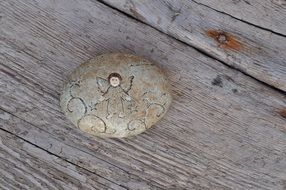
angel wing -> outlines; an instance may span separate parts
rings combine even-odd
[[[134,76],[130,76],[128,79],[121,84],[121,88],[127,93],[131,90],[133,82]]]
[[[101,93],[105,93],[108,89],[110,85],[108,81],[105,79],[100,77],[96,77],[97,81],[97,85],[99,90]]]

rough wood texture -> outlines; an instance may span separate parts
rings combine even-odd
[[[146,0],[142,1],[136,0],[125,0],[121,1],[113,0],[102,0],[110,5],[119,9],[146,23],[151,25],[155,28],[193,46],[223,62],[255,78],[279,89],[286,91],[286,56],[285,52],[286,46],[286,38],[284,37],[262,29],[241,21],[230,16],[219,12],[194,1],[189,0],[185,1],[169,0],[159,1],[161,0]],[[221,3],[217,3],[217,1],[208,1],[212,4],[223,7]],[[284,20],[285,14],[281,14],[280,20]],[[239,5],[233,7],[239,9]],[[284,23],[283,27],[286,28]]]
[[[96,1],[86,0],[79,1],[71,0],[50,1],[38,0],[30,1],[10,0],[0,2],[1,21],[0,58],[0,128],[14,135],[1,132],[1,152],[16,152],[12,163],[23,163],[19,172],[27,176],[24,180],[29,180],[30,185],[41,186],[30,174],[33,167],[32,163],[41,163],[42,167],[51,167],[52,174],[43,168],[34,175],[39,180],[53,181],[65,189],[79,187],[75,184],[63,184],[53,179],[56,171],[61,176],[65,176],[67,181],[81,180],[95,175],[99,178],[80,184],[90,188],[98,183],[114,189],[181,189],[286,189],[286,129],[285,123],[286,95],[279,92],[237,71],[232,69],[184,44],[126,16]],[[99,54],[109,52],[124,52],[138,54],[152,60],[164,69],[171,82],[174,100],[169,112],[160,123],[145,133],[131,138],[118,140],[96,138],[82,133],[71,124],[60,110],[59,103],[59,94],[66,76],[81,63]],[[6,182],[2,179],[1,188],[18,189],[19,181]],[[15,145],[10,137],[23,139],[26,145]],[[0,171],[12,179],[14,169]],[[1,161],[12,165],[2,153]],[[60,166],[52,161],[53,157],[61,160]],[[75,172],[77,166],[81,168],[82,173]],[[64,164],[69,167],[59,167]]]
[[[51,154],[35,146],[16,136],[1,130],[0,131],[0,185],[1,189],[6,189],[10,190],[17,189],[48,189],[52,190],[67,189],[96,189],[101,190],[106,189],[110,190],[111,189],[117,190],[118,189],[126,189],[99,176],[85,170],[77,166],[67,162],[61,158]]]
[[[206,0],[196,0],[196,2],[201,3],[214,9],[222,13],[230,15],[238,19],[243,21],[263,28],[277,33],[286,36],[286,21],[285,17],[286,13],[286,1],[284,0],[225,0],[218,0],[214,1]]]

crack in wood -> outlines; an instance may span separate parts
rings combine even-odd
[[[129,188],[124,186],[124,185],[114,182],[100,175],[95,172],[83,167],[79,166],[76,164],[52,152],[48,151],[43,148],[42,148],[34,143],[31,142],[25,139],[20,136],[5,129],[1,128],[0,129],[1,130],[6,131],[10,133],[16,137],[22,139],[28,143],[37,147],[49,153],[51,153],[51,155],[53,155],[75,166],[77,166],[82,169],[94,174],[108,181],[121,187],[125,189],[129,189]],[[70,146],[73,148],[77,149],[80,153],[82,151],[82,152],[90,155],[101,161],[102,161],[108,164],[113,167],[117,168],[120,170],[121,170],[129,175],[131,173],[127,171],[113,163],[110,162],[106,160],[96,156],[95,155],[85,151],[72,146],[64,143],[66,146]],[[50,133],[29,122],[20,117],[0,107],[0,111],[1,110],[4,112],[6,112],[16,118],[38,129],[39,130],[46,131],[44,132],[51,136],[53,135]],[[131,175],[135,175],[133,176],[140,178],[140,180],[145,181],[145,179],[141,179],[140,176],[138,176],[134,174]],[[154,184],[153,184],[156,188],[164,190],[162,189],[164,188],[159,188],[161,187]],[[63,152],[63,151],[61,148],[61,152]]]
[[[242,19],[236,17],[223,11],[220,11],[210,6],[206,5],[202,3],[197,2],[196,0],[191,0],[195,3],[199,5],[201,5],[208,8],[213,10],[217,12],[228,16],[235,19],[245,23],[247,24],[258,28],[272,33],[283,37],[286,37],[286,35],[275,31],[268,28],[263,27],[258,25]]]
[[[188,46],[193,48],[202,54],[219,62],[230,68],[238,71],[253,79],[254,79],[273,89],[275,89],[281,93],[285,94],[286,92],[284,88],[283,84],[281,84],[277,85],[277,81],[272,81],[272,79],[269,81],[265,81],[262,76],[261,78],[257,75],[254,76],[244,68],[240,67],[237,62],[232,64],[227,63],[225,59],[221,57],[214,55],[213,52],[207,51],[199,46],[196,45],[196,46],[183,40],[178,36],[177,35],[167,31],[162,30],[160,27],[156,27],[145,20],[144,21],[127,12],[125,12],[124,8],[120,7],[121,6],[115,7],[116,3],[111,3],[110,4],[108,0],[102,0],[99,2],[123,14],[129,18],[135,20],[140,23],[147,25],[152,28],[159,32],[164,34]],[[206,7],[212,10],[222,14],[227,15],[227,14],[214,9],[213,8],[203,4],[196,1],[191,1],[193,2],[204,7]],[[260,29],[271,32],[274,34],[284,37],[286,37],[285,35],[278,33],[277,34],[273,31],[270,30],[270,31],[262,27]],[[244,23],[252,26],[252,24],[242,20],[240,21]],[[238,20],[240,20],[230,15],[227,16],[229,16],[234,19]],[[234,42],[235,48],[236,46],[239,42]],[[259,28],[259,26],[253,25],[255,27]],[[189,39],[193,41],[195,39]],[[188,38],[187,35],[186,38]],[[282,82],[281,80],[280,83]]]
[[[125,189],[129,189],[128,188],[121,185],[122,184],[117,184],[114,182],[102,176],[98,175],[98,174],[87,169],[82,167],[82,166],[76,164],[65,159],[66,158],[60,157],[60,156],[49,151],[31,142],[21,137],[16,134],[12,133],[9,131],[2,128],[0,128],[0,130],[1,130],[21,140],[41,150],[46,152],[47,153],[60,159],[63,161],[64,161],[81,169],[87,172],[97,176],[117,185]],[[96,183],[100,183],[100,184],[105,186],[111,189],[116,190],[116,189],[106,186],[107,185],[99,182]]]

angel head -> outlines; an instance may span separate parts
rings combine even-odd
[[[105,94],[107,93],[109,88],[112,87],[114,88],[112,89],[121,89],[126,93],[128,93],[131,89],[134,77],[135,76],[131,76],[123,82],[121,75],[117,73],[111,73],[108,77],[107,79],[99,77],[96,77],[97,81],[97,83],[99,91]]]
[[[111,73],[108,77],[108,81],[111,86],[115,87],[119,86],[122,80],[122,76],[121,78],[120,74],[116,73]]]

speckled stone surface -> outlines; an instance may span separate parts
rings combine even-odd
[[[156,66],[145,59],[133,55],[125,54],[104,54],[93,59],[79,66],[71,75],[63,90],[60,101],[61,107],[67,118],[81,130],[96,136],[105,137],[115,137],[120,138],[135,135],[143,132],[149,128],[162,118],[168,109],[172,100],[168,80],[162,71]]]

